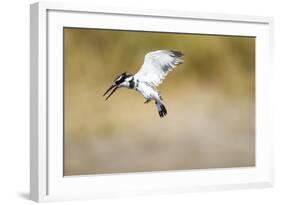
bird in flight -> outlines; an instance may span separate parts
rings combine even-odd
[[[178,65],[184,62],[181,58],[184,54],[179,51],[167,50],[158,50],[150,52],[145,55],[144,62],[139,71],[134,75],[129,75],[125,72],[118,76],[113,82],[110,88],[105,92],[103,96],[104,96],[111,90],[113,91],[107,96],[105,100],[106,100],[119,88],[126,87],[124,88],[133,89],[139,92],[143,95],[146,100],[144,103],[148,103],[154,99],[159,115],[161,118],[167,115],[167,111],[163,103],[163,99],[157,89],[157,86],[162,83],[162,82],[170,71],[174,70],[177,65]]]

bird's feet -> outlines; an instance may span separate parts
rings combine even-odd
[[[152,100],[148,99],[143,103],[146,104],[150,102]]]

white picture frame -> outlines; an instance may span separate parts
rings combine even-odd
[[[40,3],[31,4],[30,23],[30,75],[31,79],[30,88],[31,95],[30,100],[31,115],[30,140],[30,198],[36,202],[45,201],[79,199],[147,194],[152,194],[199,191],[273,186],[273,146],[272,109],[270,109],[272,102],[271,80],[273,76],[272,54],[273,36],[273,19],[269,17],[248,16],[174,11],[165,11],[113,8],[98,8],[93,5],[62,3]],[[62,57],[62,30],[64,26],[73,27],[104,28],[126,30],[164,31],[212,34],[256,36],[256,163],[256,167],[177,171],[102,175],[67,177],[63,177],[62,114],[62,68],[63,64]]]

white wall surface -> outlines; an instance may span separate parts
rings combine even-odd
[[[28,200],[29,184],[29,4],[36,1],[22,0],[1,1],[0,10],[0,72],[0,137],[1,141],[0,146],[0,204],[33,204]],[[65,204],[120,204],[124,205],[139,204],[214,204],[218,205],[247,204],[281,204],[281,152],[280,141],[281,114],[279,106],[281,105],[281,64],[280,60],[281,52],[281,7],[278,0],[262,0],[258,1],[250,0],[213,0],[209,1],[197,0],[190,1],[186,0],[174,0],[170,1],[158,0],[92,0],[91,2],[101,6],[120,7],[124,7],[177,10],[238,14],[269,16],[274,17],[275,23],[275,31],[274,29],[275,41],[274,49],[275,55],[275,88],[276,96],[274,105],[276,110],[274,118],[275,120],[275,178],[276,182],[274,188],[198,193],[193,193],[170,195],[137,197],[108,199],[104,200],[63,202]]]

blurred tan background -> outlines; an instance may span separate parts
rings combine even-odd
[[[64,175],[74,175],[152,171],[240,167],[255,166],[255,38],[249,37],[179,34],[116,31],[89,29],[64,28]],[[123,72],[133,74],[137,72],[143,62],[144,55],[148,52],[160,49],[169,49],[178,50],[184,53],[184,63],[171,72],[159,87],[162,96],[169,114],[163,120],[159,117],[154,103],[144,104],[144,98],[136,91],[125,89],[120,89],[114,93],[108,101],[104,101],[102,95],[116,77]]]

